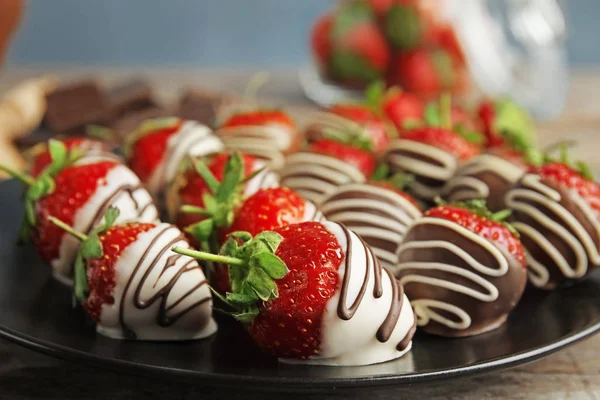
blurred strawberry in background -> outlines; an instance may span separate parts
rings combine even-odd
[[[468,87],[468,75],[462,50],[453,28],[436,14],[436,9],[423,0],[348,0],[339,2],[335,9],[317,19],[312,29],[311,48],[322,76],[327,80],[343,87],[353,89],[363,89],[369,84],[377,80],[385,80],[387,86],[399,86],[423,99],[437,98],[441,92],[463,93]]]
[[[11,39],[21,19],[24,6],[23,0],[2,0],[0,3],[0,64],[4,59]]]

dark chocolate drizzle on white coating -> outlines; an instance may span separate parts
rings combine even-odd
[[[425,144],[410,140],[398,139],[394,139],[390,144],[383,157],[385,163],[387,163],[392,173],[400,172],[415,175],[415,180],[410,187],[410,191],[418,198],[428,201],[432,200],[441,193],[444,185],[454,174],[458,166],[458,160],[451,154],[443,150],[430,145]]]
[[[355,167],[333,157],[316,153],[300,152],[291,155],[287,157],[286,162],[280,174],[282,186],[286,186],[295,191],[305,198],[319,205],[324,197],[332,192],[338,187],[350,183],[364,182],[366,177]]]
[[[600,266],[600,224],[597,211],[573,189],[565,189],[535,174],[531,173],[525,175],[507,194],[505,199],[508,206],[514,210],[514,219],[513,226],[519,231],[526,251],[528,267],[529,279],[535,286],[550,289],[562,282],[584,278],[594,268]]]
[[[376,298],[380,298],[383,294],[382,279],[382,275],[384,271],[389,275],[392,286],[392,296],[389,312],[377,331],[376,337],[379,342],[384,343],[389,340],[399,319],[403,301],[404,293],[402,286],[387,269],[383,268],[366,243],[359,237],[366,256],[366,270],[361,287],[354,302],[348,307],[347,300],[350,283],[352,276],[352,263],[357,261],[353,259],[352,248],[352,236],[350,231],[343,225],[339,224],[345,236],[347,250],[344,263],[345,267],[337,310],[339,318],[343,320],[349,320],[354,316],[364,299],[369,281],[370,269],[374,269],[374,286],[372,295]],[[414,332],[412,328],[396,347],[400,352],[407,347]]]
[[[133,302],[134,307],[141,310],[152,306],[156,301],[160,300],[156,321],[157,325],[163,327],[171,326],[187,313],[207,302],[211,301],[210,295],[199,299],[174,315],[168,315],[170,311],[193,294],[203,286],[208,284],[207,279],[199,282],[170,306],[167,306],[167,299],[179,279],[185,279],[184,275],[188,272],[201,269],[197,261],[192,259],[182,266],[172,278],[149,299],[145,301],[141,299],[141,292],[154,268],[161,268],[159,278],[163,275],[166,270],[173,267],[182,256],[178,255],[169,256],[163,265],[158,265],[163,255],[179,242],[185,241],[184,235],[180,234],[163,246],[147,268],[134,291]],[[126,337],[134,340],[137,336],[134,330],[128,326],[125,320],[125,302],[135,275],[139,273],[142,266],[146,261],[151,248],[155,246],[162,236],[171,230],[176,229],[172,226],[165,226],[152,240],[131,272],[124,289],[119,306],[119,322]],[[158,283],[158,278],[153,287]]]
[[[349,184],[338,188],[330,195],[325,198],[320,207],[323,213],[328,220],[343,224],[364,239],[384,266],[390,268],[397,263],[397,252],[404,235],[413,221],[421,216],[421,211],[412,203],[397,193],[388,189],[367,184]]]

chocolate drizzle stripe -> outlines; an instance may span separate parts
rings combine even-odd
[[[184,295],[173,305],[167,309],[166,302],[171,291],[180,277],[186,272],[192,271],[201,267],[186,268],[195,261],[191,260],[176,273],[166,285],[147,301],[140,301],[141,291],[146,281],[153,270],[166,252],[170,250],[176,243],[186,239],[180,234],[164,246],[163,246],[143,275],[134,293],[133,304],[137,309],[144,309],[150,307],[160,298],[161,300],[157,317],[157,323],[159,326],[166,327],[171,325],[188,312],[198,306],[210,300],[210,296],[201,299],[175,315],[168,317],[167,312],[192,294],[206,283],[202,281]],[[174,228],[171,226],[165,226],[151,241],[131,273],[124,289],[119,308],[120,313],[119,320],[125,336],[129,338],[135,339],[136,335],[134,331],[128,327],[124,320],[124,309],[125,301],[133,280],[149,255],[150,251],[156,244],[169,230]],[[167,268],[171,268],[178,259],[171,256],[167,258],[161,272],[161,276]]]
[[[414,321],[411,327],[405,336],[402,340],[397,346],[397,350],[402,352],[403,351],[407,349],[413,338],[417,328],[417,317],[415,316],[413,317]]]
[[[390,271],[386,269],[386,271],[390,279],[392,291],[391,302],[389,312],[377,332],[376,337],[378,341],[384,343],[389,340],[399,319],[403,303],[403,299],[404,293],[403,288],[395,278]]]
[[[344,320],[349,320],[354,316],[364,297],[368,282],[371,265],[371,259],[368,260],[366,267],[365,277],[362,284],[356,299],[350,307],[346,306],[349,287],[351,276],[352,244],[351,232],[343,225],[339,224],[344,233],[346,238],[347,248],[345,260],[345,270],[338,305],[338,316]]]

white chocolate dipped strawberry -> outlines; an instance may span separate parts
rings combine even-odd
[[[223,145],[219,138],[215,136],[209,128],[194,121],[186,121],[175,118],[164,118],[144,121],[136,132],[132,133],[126,145],[125,150],[129,165],[140,178],[152,196],[156,199],[160,198],[176,175],[182,162],[186,157],[193,156],[199,157],[217,153],[223,150]]]
[[[44,260],[51,264],[55,277],[64,283],[70,284],[73,273],[73,264],[79,245],[77,241],[46,220],[48,216],[58,217],[74,229],[87,234],[99,223],[109,206],[118,206],[122,211],[118,221],[136,220],[142,222],[153,222],[158,220],[158,212],[149,194],[143,187],[137,176],[123,164],[104,158],[87,157],[75,159],[72,153],[68,152],[64,143],[51,140],[48,146],[52,161],[36,178],[14,171],[9,172],[27,185],[25,200],[24,238],[30,235],[33,243]]]
[[[103,224],[87,235],[75,231],[58,219],[50,217],[49,221],[83,242],[76,262],[74,294],[96,325],[97,332],[105,336],[116,339],[126,339],[172,341],[199,339],[209,336],[216,332],[217,326],[212,317],[212,300],[207,281],[201,268],[195,260],[173,254],[170,250],[172,246],[189,247],[182,233],[175,226],[164,223],[145,223],[133,222],[121,225],[113,225],[118,216],[118,209],[109,207]]]
[[[233,308],[233,315],[247,325],[249,334],[260,347],[278,357],[281,362],[328,365],[367,365],[396,359],[410,350],[415,327],[415,318],[402,288],[389,271],[382,267],[368,245],[355,234],[343,226],[332,222],[303,222],[263,232],[253,238],[246,232],[233,233],[221,251],[221,256],[175,248],[175,252],[202,259],[225,263],[230,266],[232,292],[225,295],[222,299]]]

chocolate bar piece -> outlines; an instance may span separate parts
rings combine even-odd
[[[133,79],[121,83],[111,89],[108,94],[108,98],[111,110],[111,116],[114,122],[129,114],[134,113],[148,109],[157,109],[158,105],[153,96],[153,90],[148,82],[138,79]]]
[[[80,134],[85,131],[85,126],[89,124],[106,124],[110,119],[110,108],[106,96],[95,81],[83,81],[71,85],[60,87],[56,90],[47,96],[47,109],[44,121],[45,126],[55,133],[64,134]]]
[[[176,115],[184,119],[197,121],[209,126],[214,126],[219,108],[228,103],[235,101],[233,97],[221,94],[212,93],[194,89],[191,89],[184,92],[180,99],[179,108]]]

